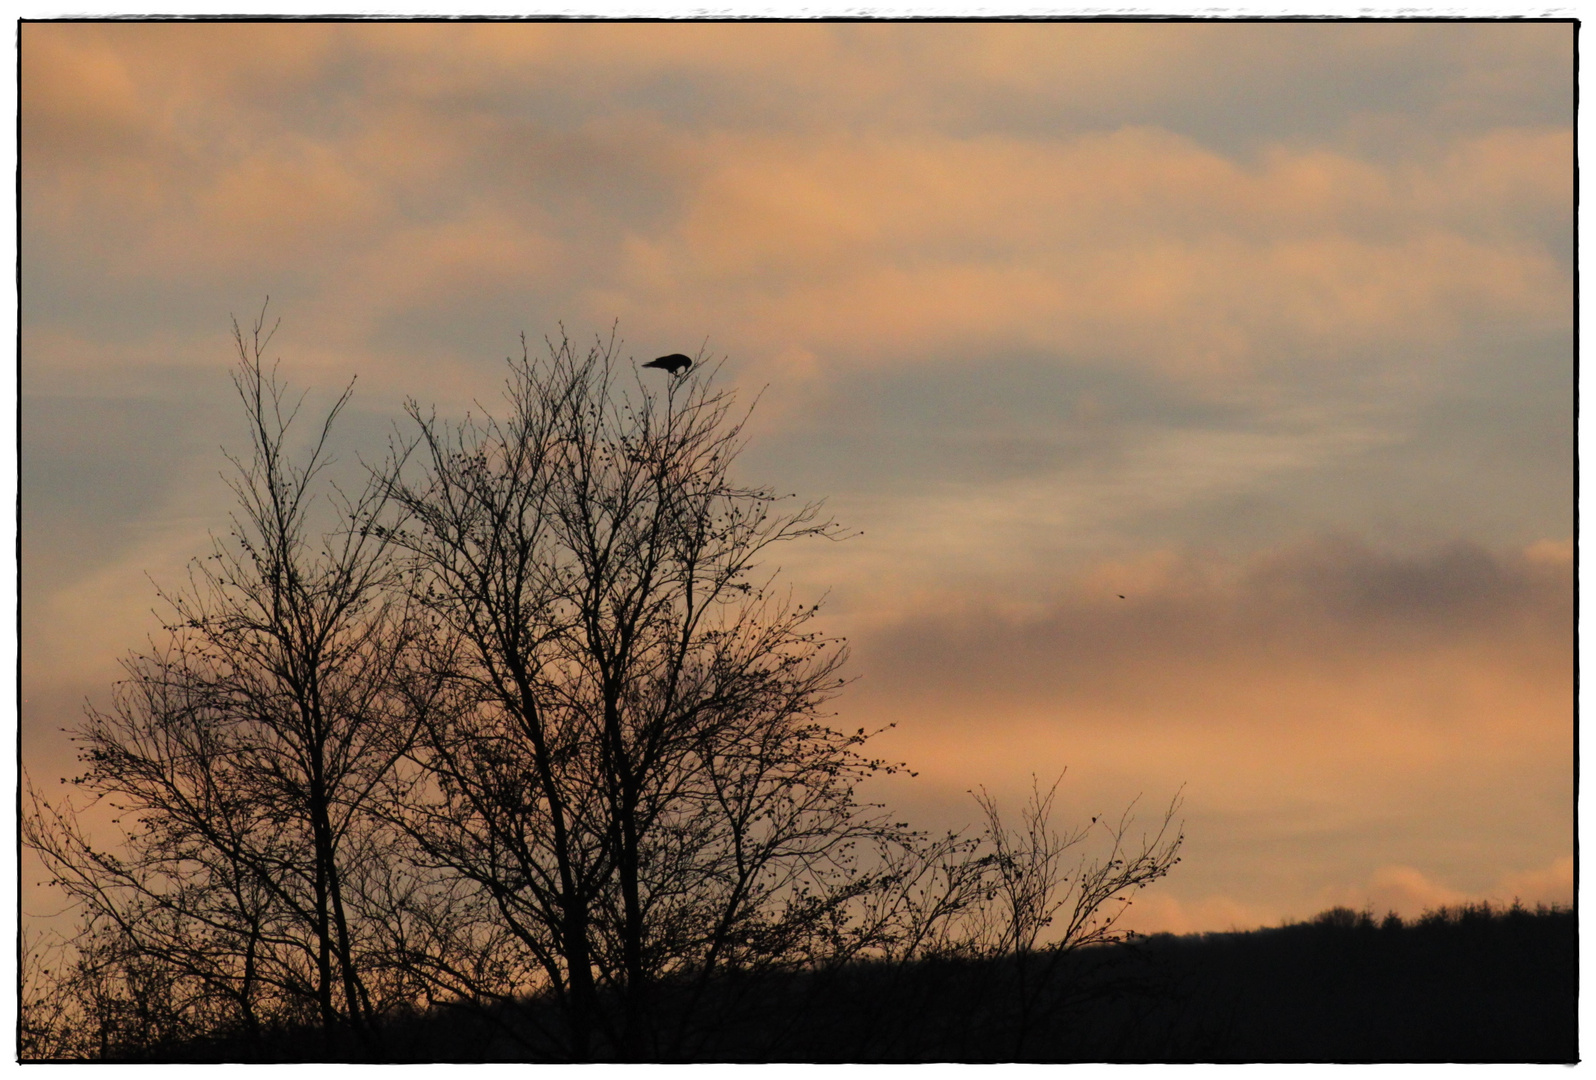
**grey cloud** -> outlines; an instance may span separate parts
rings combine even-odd
[[[1345,663],[1387,664],[1437,649],[1487,647],[1505,664],[1572,676],[1572,581],[1569,569],[1459,541],[1417,553],[1387,553],[1347,537],[1326,537],[1256,558],[1239,567],[1189,557],[1152,584],[1121,584],[1104,570],[1026,616],[1007,615],[977,603],[962,609],[935,611],[918,608],[856,638],[856,667],[866,676],[859,689],[865,701],[930,700],[951,696],[1001,709],[1000,702],[1129,699],[1192,679],[1246,679],[1248,671],[1333,670]]]
[[[1343,142],[1388,161],[1434,151],[1440,139],[1502,126],[1564,126],[1571,121],[1567,65],[1572,60],[1572,29],[1570,25],[1444,24],[1307,24],[1202,25],[1191,28],[1204,44],[1187,73],[1194,81],[1185,94],[1170,96],[1162,122],[1224,152],[1247,154],[1267,143]],[[1391,138],[1391,123],[1400,116],[1401,137]]]
[[[618,296],[636,287],[618,280],[628,239],[667,235],[718,148],[705,132],[780,136],[782,112],[837,137],[863,117],[876,117],[865,135],[947,129],[948,103],[970,101],[965,133],[1016,134],[1035,141],[1139,124],[1161,127],[1216,146],[1226,141],[1202,125],[1233,125],[1236,138],[1316,146],[1372,108],[1400,117],[1398,143],[1415,146],[1418,133],[1449,147],[1462,121],[1436,121],[1437,102],[1482,124],[1567,125],[1566,109],[1503,106],[1519,99],[1566,106],[1566,75],[1552,62],[1567,39],[1560,26],[1151,25],[1114,27],[1126,64],[1106,64],[1104,85],[1082,89],[1069,67],[1076,53],[1048,50],[1106,31],[1093,25],[749,27],[478,27],[296,26],[81,28],[84,39],[163,45],[129,66],[160,144],[139,163],[163,193],[160,213],[181,221],[195,185],[250,152],[291,162],[305,149],[332,153],[407,225],[453,220],[481,205],[568,245],[557,254],[560,282],[584,282]],[[107,332],[143,332],[152,313],[193,326],[240,294],[312,295],[337,288],[392,220],[319,225],[274,258],[241,251],[227,265],[190,264],[140,275],[94,269],[119,251],[141,249],[139,228],[159,228],[108,187],[104,206],[78,205],[73,214],[95,223],[68,236],[41,215],[42,197],[24,198],[25,318],[32,323],[93,321]],[[494,286],[434,290],[384,328],[384,344],[409,338],[448,309],[471,309],[454,323],[477,322],[533,293],[550,308],[605,307],[605,302],[535,274]],[[986,39],[1043,44],[1017,59],[1030,75],[1019,84],[974,63]],[[527,36],[535,30],[553,44],[519,62],[466,47],[490,34]],[[1568,221],[1536,203],[1526,226],[1566,261]],[[402,144],[442,152],[417,164],[387,160],[381,139],[391,127]],[[1178,211],[1154,223],[1165,238],[1191,226]],[[944,260],[948,251],[885,251],[889,259]],[[1467,220],[1496,217],[1471,204],[1458,212]],[[217,57],[237,52],[242,71],[230,73]],[[650,50],[651,35],[667,35],[676,49]],[[1260,109],[1280,112],[1270,124],[1252,114]],[[1367,226],[1389,234],[1391,221]]]
[[[247,457],[249,436],[239,419],[225,355],[202,372],[152,372],[141,394],[106,396],[24,394],[20,401],[22,440],[20,487],[24,597],[30,607],[47,600],[56,589],[82,579],[121,556],[148,528],[166,525],[173,516],[197,515],[215,529],[224,528],[233,502],[224,478],[232,471],[223,451]],[[362,460],[380,459],[399,411],[357,407],[368,403],[356,398],[356,406],[345,411],[329,442],[330,477],[346,487],[359,484],[364,475]],[[330,402],[330,387],[316,387],[307,396],[291,447],[300,449],[312,435],[311,422]],[[284,364],[283,376],[293,380],[293,366]]]
[[[1203,385],[1076,357],[993,352],[926,357],[911,366],[835,368],[822,393],[776,432],[755,438],[742,462],[750,477],[858,507],[867,517],[880,496],[980,493],[989,485],[1026,477],[1098,485],[1119,477],[1130,489],[1151,479],[1138,454],[1164,439],[1223,435],[1255,440],[1262,453],[1296,446],[1302,461],[1249,475],[1230,464],[1232,479],[1116,517],[1115,526],[1132,546],[1159,547],[1174,539],[1239,554],[1276,543],[1281,536],[1339,529],[1398,546],[1430,545],[1447,536],[1469,536],[1489,545],[1518,546],[1571,534],[1573,477],[1572,362],[1566,333],[1537,334],[1490,326],[1473,339],[1418,357],[1349,355],[1288,360],[1243,387]],[[771,395],[798,393],[801,388],[776,385]]]
[[[20,403],[22,438],[20,493],[22,524],[22,568],[28,602],[38,602],[59,586],[115,559],[134,539],[141,524],[160,514],[176,483],[189,475],[192,456],[216,435],[216,413],[202,402],[131,398],[52,397],[24,396]]]
[[[477,92],[475,107],[512,107],[569,122],[619,108],[645,113],[681,129],[799,129],[839,125],[869,131],[908,125],[959,135],[1003,132],[1034,138],[1139,124],[1168,128],[1228,153],[1247,155],[1270,141],[1349,140],[1383,156],[1404,157],[1433,145],[1433,138],[1504,125],[1563,126],[1572,118],[1567,77],[1572,58],[1572,28],[1565,24],[1318,24],[1179,25],[859,25],[807,28],[739,26],[712,39],[721,50],[656,59],[624,30],[609,37],[636,48],[630,70],[617,72],[601,62],[535,62],[503,75],[491,93]],[[600,33],[575,29],[566,39],[590,49]],[[836,80],[837,71],[878,71],[880,78]],[[603,85],[602,104],[572,87]],[[763,66],[739,62],[768,50],[773,62]],[[1405,135],[1391,139],[1390,122],[1400,114]],[[1080,65],[1097,49],[1103,58],[1083,72]]]
[[[269,293],[289,305],[313,292],[307,271],[246,268],[189,277],[154,268],[136,281],[100,263],[94,253],[52,245],[50,233],[30,230],[24,225],[22,242],[26,281],[19,306],[25,334],[32,328],[65,328],[97,344],[146,353],[164,348],[171,351],[195,352],[210,346],[225,350],[228,312],[237,312],[241,319]],[[30,378],[27,367],[42,367],[25,351],[24,379]],[[176,338],[182,343],[174,350],[170,343]]]
[[[1233,403],[1217,402],[1148,373],[1074,358],[1002,351],[953,354],[927,356],[912,366],[840,368],[824,394],[792,429],[755,441],[743,461],[753,475],[776,473],[782,482],[829,494],[864,494],[885,489],[902,491],[948,484],[975,484],[1077,468],[1110,468],[1142,432],[1165,427],[1242,428],[1253,421],[1252,411]]]
[[[1525,333],[1487,324],[1475,336],[1413,363],[1407,382],[1369,377],[1362,390],[1363,410],[1372,405],[1383,411],[1379,424],[1393,437],[1271,495],[1288,516],[1302,524],[1318,521],[1335,527],[1369,531],[1397,542],[1431,541],[1447,534],[1471,536],[1490,544],[1526,545],[1540,538],[1570,536],[1573,528],[1574,438],[1574,378],[1571,342],[1565,332]],[[1358,415],[1355,393],[1345,401],[1349,414]],[[1309,387],[1335,401],[1333,387]]]
[[[1406,624],[1448,625],[1454,633],[1464,624],[1490,632],[1527,613],[1552,619],[1571,611],[1566,602],[1571,598],[1570,584],[1526,564],[1522,557],[1496,555],[1476,543],[1457,541],[1419,554],[1383,554],[1346,537],[1331,537],[1264,560],[1244,578],[1239,591],[1242,607],[1264,614],[1329,619],[1348,626],[1373,627]]]

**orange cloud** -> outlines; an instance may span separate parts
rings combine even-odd
[[[821,351],[906,358],[998,340],[1181,372],[1223,372],[1272,366],[1283,343],[1317,352],[1324,342],[1445,342],[1483,310],[1543,319],[1567,316],[1568,277],[1549,254],[1493,242],[1492,214],[1567,209],[1567,132],[1519,137],[1540,152],[1521,158],[1522,183],[1476,180],[1472,167],[1503,168],[1501,159],[1463,154],[1412,176],[1323,150],[1274,149],[1262,171],[1252,170],[1156,128],[1041,142],[999,138],[715,140],[704,152],[714,163],[678,233],[635,244],[631,256],[679,271],[660,291],[736,301],[761,335],[800,340]],[[1462,186],[1450,202],[1472,222],[1466,229],[1434,211],[1433,195]],[[1482,183],[1495,191],[1495,202],[1471,194]]]
[[[46,24],[27,24],[22,30],[20,76],[22,108],[22,141],[30,161],[38,154],[52,154],[77,149],[102,153],[125,153],[138,147],[143,120],[138,88],[125,60],[111,43],[77,34],[53,33]]]
[[[1341,906],[1368,912],[1377,920],[1390,911],[1409,921],[1438,908],[1485,902],[1502,907],[1516,900],[1531,908],[1539,904],[1569,906],[1573,901],[1573,856],[1560,856],[1545,867],[1504,875],[1495,886],[1478,894],[1450,887],[1411,865],[1382,865],[1361,882],[1325,886],[1306,908],[1277,912],[1257,904],[1242,904],[1228,895],[1216,894],[1187,899],[1176,898],[1165,884],[1138,896],[1119,925],[1143,934],[1162,933],[1183,934],[1248,930],[1306,918],[1332,907]]]
[[[1531,907],[1539,904],[1569,906],[1573,901],[1573,856],[1558,856],[1547,865],[1526,870],[1504,873],[1494,885],[1477,893],[1449,887],[1411,866],[1391,865],[1378,868],[1365,883],[1331,888],[1323,893],[1329,907],[1338,904],[1360,910],[1371,910],[1377,917],[1390,910],[1409,920],[1429,910],[1469,903],[1487,902],[1496,905],[1506,905],[1516,900]]]
[[[698,339],[706,330],[756,363],[795,347],[827,364],[915,360],[1001,346],[1204,378],[1263,372],[1337,352],[1446,347],[1484,317],[1567,326],[1570,277],[1556,252],[1525,240],[1525,229],[1567,222],[1571,149],[1568,126],[1497,126],[1394,161],[1336,146],[1278,141],[1249,156],[1229,154],[1150,120],[1015,127],[994,104],[986,125],[937,105],[973,91],[1063,106],[1075,95],[1162,108],[1193,92],[1219,93],[1241,74],[1214,75],[1215,49],[1248,58],[1256,78],[1279,46],[1311,68],[1338,50],[1355,63],[1386,63],[1429,42],[1449,58],[1469,36],[1339,33],[1128,27],[355,26],[93,25],[29,25],[23,38],[26,250],[49,259],[67,238],[104,269],[156,282],[226,275],[257,295],[288,275],[334,290],[381,259],[397,233],[512,223],[502,235],[540,250],[559,242],[565,274],[549,277],[495,257],[492,269],[572,322],[637,325]],[[415,263],[355,286],[437,297],[439,305],[469,303],[481,286],[449,260]],[[1474,62],[1522,64],[1507,46]]]
[[[57,24],[21,28],[23,375],[29,393],[138,395],[176,369],[216,374],[227,361],[226,316],[278,298],[289,368],[327,387],[361,374],[361,407],[415,394],[448,409],[494,394],[516,331],[620,329],[641,356],[708,343],[744,387],[776,386],[761,424],[818,460],[829,436],[803,421],[830,408],[841,432],[908,386],[894,370],[1012,372],[1016,356],[1078,381],[948,381],[980,421],[893,474],[887,459],[921,454],[889,432],[831,475],[873,478],[838,498],[843,520],[869,528],[843,555],[795,553],[787,566],[805,587],[837,586],[836,625],[855,634],[860,682],[838,705],[850,718],[900,721],[893,745],[922,770],[922,802],[962,810],[971,782],[998,788],[1073,763],[1075,810],[1190,785],[1192,853],[1162,910],[1171,927],[1279,916],[1343,886],[1473,895],[1516,872],[1527,889],[1556,890],[1571,796],[1572,548],[1547,497],[1493,508],[1486,541],[1399,555],[1347,541],[1283,544],[1287,528],[1369,530],[1384,511],[1336,501],[1376,489],[1423,424],[1475,424],[1439,398],[1450,393],[1529,445],[1499,488],[1543,485],[1562,430],[1528,430],[1560,391],[1552,356],[1570,334],[1572,128],[1565,101],[1572,32],[1556,25]],[[50,535],[25,540],[56,559],[61,589],[30,597],[26,683],[51,705],[25,722],[42,728],[137,635],[149,599],[139,570],[178,567],[210,511],[194,494],[117,557],[75,567]],[[1257,555],[1198,556],[1181,548],[1192,508],[1226,514],[1301,485],[1328,500],[1236,542]],[[1468,536],[1458,494],[1499,489],[1437,482],[1436,507],[1390,513],[1420,535]],[[907,432],[948,425],[931,393],[895,418]],[[1436,439],[1401,491],[1424,485],[1461,441]],[[1014,469],[956,471],[991,447],[1013,449]],[[1539,380],[1514,414],[1494,378],[1520,392],[1530,367]],[[1047,394],[1059,399],[1026,431],[1013,418]],[[1498,546],[1533,529],[1552,536],[1522,553]]]
[[[1528,906],[1540,904],[1570,906],[1574,900],[1574,864],[1573,855],[1559,856],[1547,866],[1506,874],[1493,891],[1493,898],[1498,902],[1510,902],[1516,899]]]
[[[1365,884],[1335,888],[1326,892],[1326,907],[1340,905],[1373,912],[1376,917],[1392,911],[1406,918],[1412,918],[1426,911],[1460,904],[1468,899],[1465,894],[1435,882],[1420,871],[1410,866],[1393,865],[1378,868]]]
[[[1323,541],[1269,553],[1239,565],[1162,556],[1095,568],[1049,602],[1003,610],[982,605],[914,607],[855,635],[855,666],[864,677],[839,703],[844,724],[898,723],[883,745],[921,774],[893,789],[893,798],[919,799],[957,823],[961,791],[977,783],[1009,794],[1070,767],[1059,805],[1069,820],[1117,810],[1142,792],[1144,815],[1184,785],[1188,857],[1176,873],[1138,901],[1137,929],[1228,929],[1230,920],[1305,917],[1334,904],[1389,906],[1405,915],[1469,898],[1556,900],[1571,837],[1573,677],[1570,567],[1537,544],[1530,554],[1453,547],[1405,557],[1383,554],[1343,541]],[[1534,858],[1550,870],[1521,871]]]

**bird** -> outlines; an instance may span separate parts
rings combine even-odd
[[[660,357],[641,366],[645,368],[659,368],[667,371],[674,375],[691,367],[693,361],[687,355],[676,353]]]

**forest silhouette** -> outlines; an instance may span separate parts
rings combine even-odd
[[[614,338],[580,350],[563,338],[509,361],[503,405],[450,423],[412,400],[384,458],[349,492],[330,479],[329,440],[352,384],[298,445],[301,405],[264,357],[272,336],[264,311],[248,331],[235,325],[236,385],[250,451],[230,457],[234,515],[181,585],[163,591],[164,635],[127,659],[110,703],[74,728],[82,769],[65,800],[25,787],[21,835],[73,906],[73,929],[24,938],[18,1056],[28,1060],[369,1061],[1571,1060],[1573,915],[1470,909],[1403,924],[1336,910],[1306,926],[1240,935],[1135,940],[1119,923],[1133,896],[1180,862],[1179,797],[1142,827],[1130,808],[1070,827],[1055,823],[1056,780],[1010,814],[982,789],[971,829],[932,836],[860,797],[860,784],[906,767],[870,754],[870,730],[839,731],[827,706],[845,686],[846,649],[766,566],[783,545],[845,538],[821,506],[745,483],[733,473],[747,419],[710,364],[673,364],[663,387],[620,360]],[[120,836],[89,821],[114,812]]]

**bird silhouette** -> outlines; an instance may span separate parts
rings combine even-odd
[[[674,375],[691,367],[693,362],[687,355],[676,353],[660,357],[641,366],[645,368],[656,368],[663,369]]]

